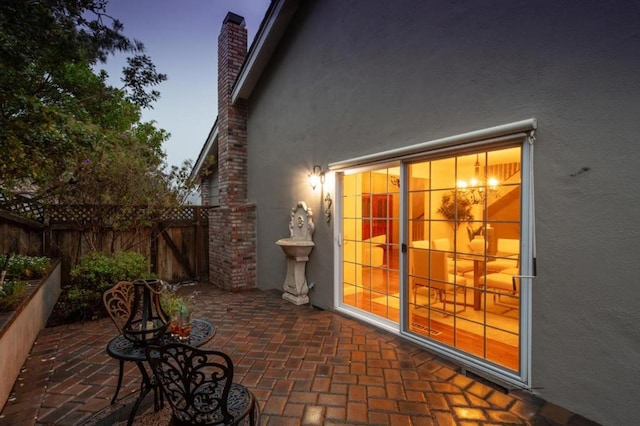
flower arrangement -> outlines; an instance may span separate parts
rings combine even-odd
[[[164,283],[161,293],[160,298],[161,307],[169,317],[170,321],[170,331],[173,336],[178,336],[182,339],[188,339],[191,328],[191,323],[192,311],[195,299],[199,292],[195,291],[188,296],[182,296],[176,293],[176,288]]]
[[[177,288],[165,282],[164,281],[161,290],[160,297],[161,307],[166,313],[170,315],[174,313],[184,313],[192,310],[196,298],[199,293],[198,291],[193,291],[189,296],[184,296],[177,293]]]

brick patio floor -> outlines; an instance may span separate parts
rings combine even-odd
[[[283,300],[279,291],[224,292],[211,285],[200,284],[180,289],[184,295],[198,289],[196,316],[212,321],[217,329],[214,338],[203,347],[222,349],[230,355],[235,365],[235,380],[249,387],[260,402],[262,425],[349,425],[353,424],[388,425],[429,425],[532,424],[537,425],[592,424],[579,416],[535,398],[525,391],[505,393],[456,372],[455,365],[391,334],[335,313],[292,304]],[[105,345],[117,332],[109,318],[96,321],[50,328],[41,331],[10,397],[0,416],[0,425],[81,425],[97,412],[110,405],[117,381],[118,363],[106,354]],[[138,391],[139,373],[133,363],[125,363],[126,369],[120,398]]]

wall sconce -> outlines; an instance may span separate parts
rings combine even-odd
[[[313,168],[312,172],[308,175],[309,179],[309,183],[314,191],[319,182],[320,184],[324,184],[325,180],[325,176],[323,172],[322,171],[321,166],[317,165],[314,165]]]

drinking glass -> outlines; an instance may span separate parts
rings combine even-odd
[[[170,335],[172,340],[178,340],[180,335],[180,330],[181,322],[182,318],[179,312],[176,312],[171,315],[170,322]]]
[[[188,341],[190,336],[191,330],[191,323],[192,315],[189,311],[181,314],[181,321],[179,327],[179,337],[181,341]]]

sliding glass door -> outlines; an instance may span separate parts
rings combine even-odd
[[[362,311],[374,319],[378,317],[404,325],[404,331],[414,337],[513,372],[521,370],[521,271],[522,147],[518,145],[435,156],[428,156],[392,167],[372,168],[365,171],[345,172],[342,178],[342,262],[341,303],[345,306]]]
[[[400,219],[399,168],[383,168],[345,175],[343,179],[342,198],[343,214],[342,226],[343,232],[343,272],[342,295],[344,304],[395,322],[399,322],[400,297],[399,260]]]
[[[407,168],[408,213],[408,296],[405,301],[408,316],[407,330],[461,351],[515,371],[519,371],[520,335],[520,225],[521,149],[516,147],[432,159],[409,164]]]

